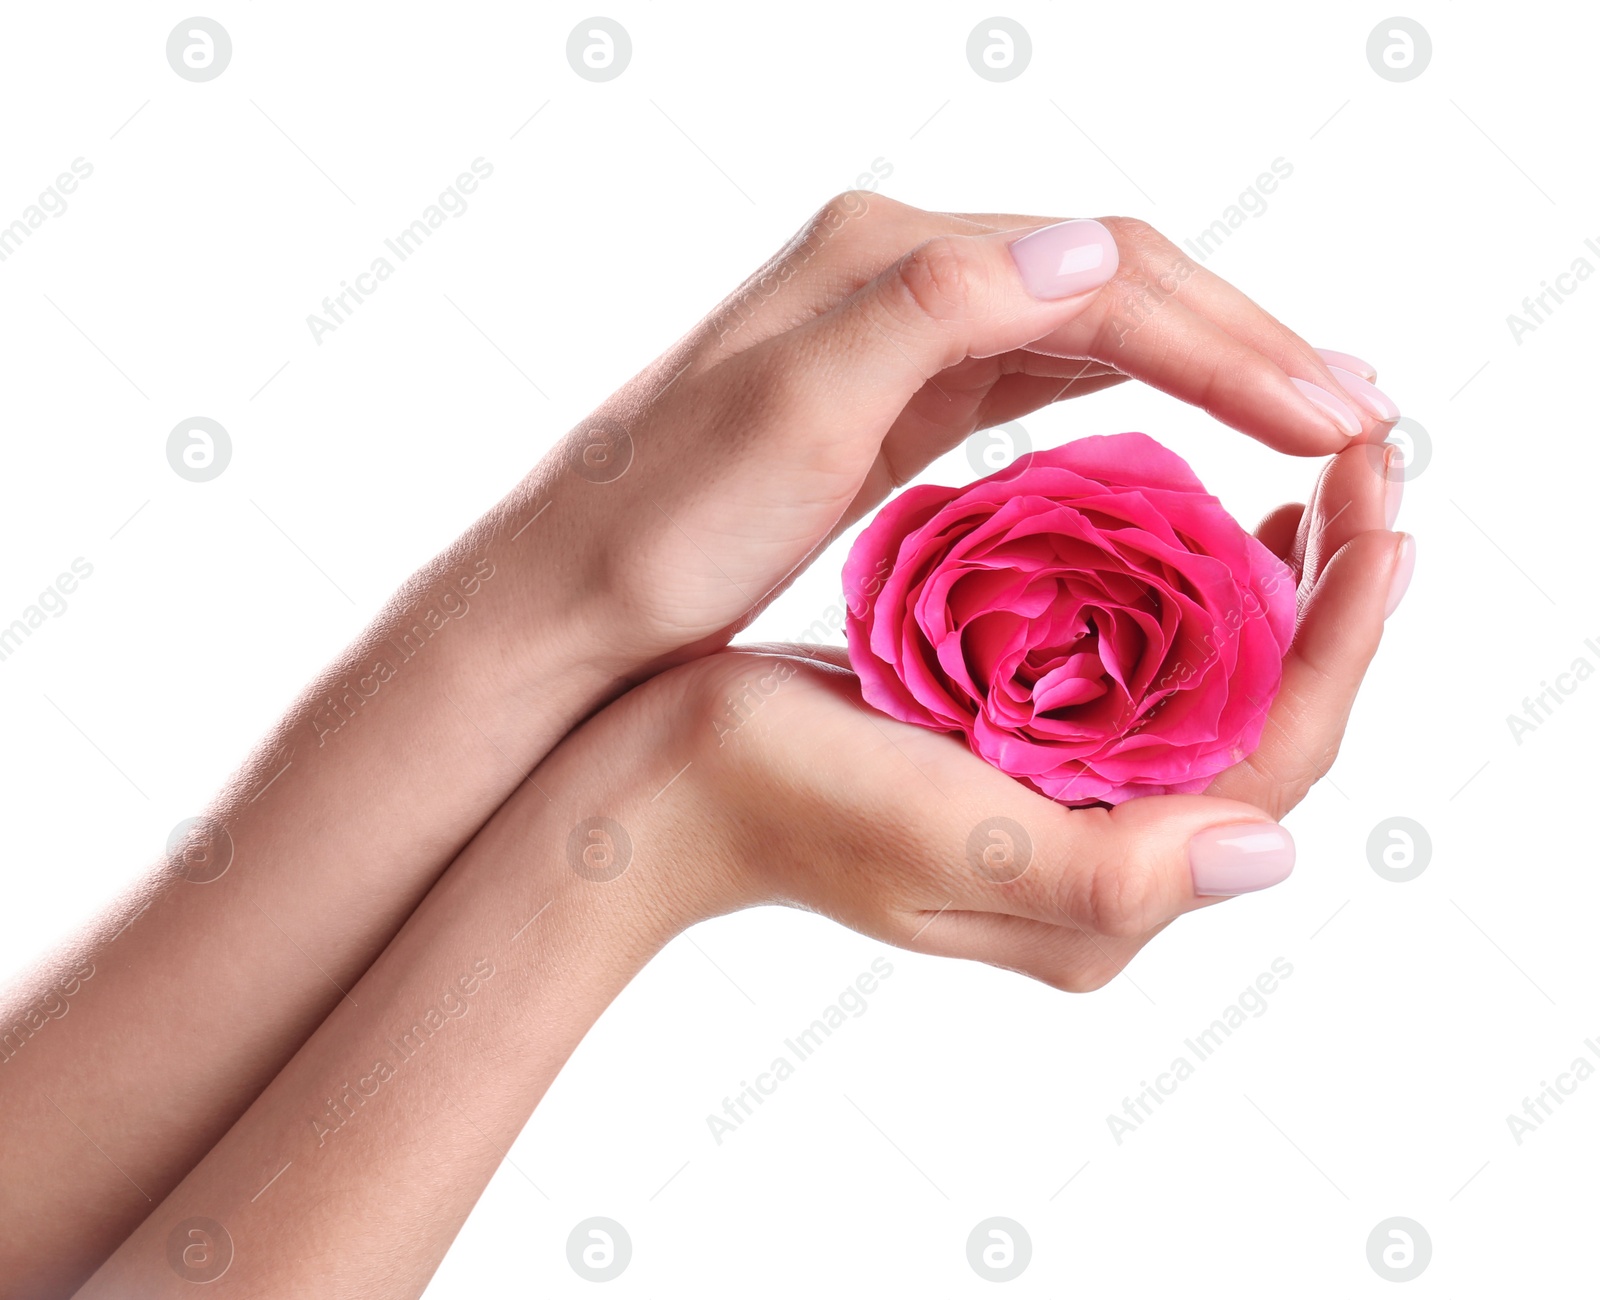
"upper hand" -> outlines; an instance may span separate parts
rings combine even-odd
[[[1048,222],[1040,217],[928,213],[879,196],[850,192],[828,203],[791,242],[685,337],[575,429],[540,478],[556,505],[544,527],[560,530],[559,548],[593,566],[579,577],[595,595],[600,637],[624,674],[722,645],[834,536],[974,430],[1133,377],[1200,407],[1243,432],[1292,454],[1324,454],[1383,435],[1398,411],[1360,376],[1333,372],[1315,349],[1142,222],[1116,217],[1033,234],[1015,257],[1012,245]],[[1062,239],[1080,249],[1063,277]]]

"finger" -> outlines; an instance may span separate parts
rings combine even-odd
[[[920,933],[907,947],[931,955],[976,961],[1019,973],[1064,991],[1087,992],[1106,986],[1159,931],[1128,939],[1100,937],[1076,927],[1057,925],[1001,913],[948,910],[929,914]]]
[[[1255,536],[1279,559],[1290,562],[1293,555],[1300,524],[1307,507],[1300,503],[1287,503],[1276,508],[1265,516],[1255,531]]]
[[[1183,300],[1182,282],[1167,274],[1134,274],[1119,278],[1084,317],[1029,345],[1031,350],[1090,356],[1208,413],[1224,423],[1279,450],[1298,455],[1332,454],[1360,435],[1364,425],[1350,407],[1321,388],[1289,374],[1250,343],[1245,342]]]
[[[1296,566],[1302,574],[1303,593],[1308,595],[1330,558],[1354,537],[1366,532],[1392,528],[1399,509],[1402,479],[1393,469],[1397,449],[1393,445],[1356,443],[1331,460],[1321,476],[1296,543]]]
[[[991,357],[1023,347],[1080,315],[1117,270],[1117,247],[1109,232],[1096,221],[1067,221],[1029,233],[999,232],[971,235],[940,235],[917,246],[839,306],[751,352],[751,366],[768,368],[767,381],[794,399],[783,423],[822,455],[836,448],[814,446],[816,428],[889,430],[915,393],[946,370],[969,357]],[[919,469],[930,455],[904,458]]]
[[[1206,793],[1255,805],[1274,817],[1283,817],[1331,767],[1336,757],[1358,689],[1381,639],[1384,621],[1404,592],[1414,560],[1414,542],[1406,535],[1376,529],[1350,539],[1326,565],[1303,611],[1261,743],[1247,759],[1219,776]]]
[[[1012,375],[995,382],[979,406],[976,427],[981,429],[1019,419],[1055,402],[1083,396],[1124,383],[1128,377],[1108,368],[1096,368],[1084,375],[1065,379],[1030,375]]]
[[[1317,355],[1330,367],[1336,367],[1357,375],[1371,384],[1377,380],[1377,370],[1371,363],[1350,354],[1330,349],[1316,348]]]
[[[1365,411],[1385,427],[1400,415],[1397,406],[1374,387],[1377,376],[1376,368],[1363,359],[1344,352],[1313,347],[1233,285],[1198,266],[1190,287],[1195,295],[1190,304],[1279,364],[1286,372],[1318,384],[1332,394],[1352,399],[1360,412]],[[942,214],[981,229],[1012,229],[1043,224],[1048,218],[1015,214],[977,213]],[[1167,247],[1180,257],[1184,255],[1168,243]],[[1361,382],[1349,384],[1351,377]]]
[[[811,319],[849,297],[915,245],[942,233],[978,231],[969,223],[953,224],[947,217],[898,202],[881,194],[857,190],[840,193],[823,204],[780,249],[710,312],[702,323],[703,336],[715,343],[707,359],[713,362],[727,359]]]
[[[1326,360],[1321,353],[1235,286],[1205,268],[1197,267],[1180,289],[1186,304],[1265,356],[1302,385],[1315,385],[1320,392],[1309,395],[1320,402],[1325,395],[1343,403],[1360,421],[1364,441],[1380,442],[1400,414],[1399,407],[1364,375]]]
[[[1201,795],[1170,795],[1133,799],[1116,806],[1050,811],[1022,801],[1007,822],[979,822],[984,831],[968,841],[966,870],[953,881],[951,906],[956,910],[998,912],[1083,931],[1103,939],[1134,940],[1212,898],[1260,890],[1285,879],[1293,867],[1294,843],[1284,828],[1262,818],[1260,808]]]

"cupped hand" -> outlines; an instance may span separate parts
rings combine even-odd
[[[865,707],[843,650],[780,646],[727,650],[661,676],[639,693],[669,699],[690,758],[678,796],[700,809],[696,859],[705,887],[690,905],[693,918],[758,903],[783,902],[825,914],[870,935],[917,951],[981,960],[1075,991],[1100,987],[1175,917],[1218,899],[1267,887],[1289,875],[1295,847],[1276,820],[1301,800],[1332,763],[1360,682],[1409,573],[1411,541],[1389,529],[1396,503],[1384,446],[1351,447],[1327,464],[1309,507],[1288,506],[1268,517],[1261,534],[1299,574],[1299,622],[1262,746],[1201,795],[1146,797],[1111,807],[1066,810],[969,754],[961,739],[897,723]]]
[[[1150,384],[1287,453],[1315,456],[1379,438],[1399,414],[1356,359],[1320,352],[1142,222],[1121,218],[1056,222],[1022,215],[929,213],[879,196],[851,192],[829,202],[783,249],[676,345],[580,424],[533,482],[555,507],[543,527],[559,530],[562,553],[591,557],[579,579],[594,596],[597,651],[626,673],[691,657],[726,642],[842,529],[975,430],[1131,378]]]

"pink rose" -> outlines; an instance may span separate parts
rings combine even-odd
[[[1241,527],[1203,487],[1184,460],[1142,433],[1086,438],[1033,456],[964,488],[913,486],[886,506],[856,541],[844,568],[849,652],[867,702],[895,719],[964,736],[975,754],[1063,804],[1118,803],[1140,795],[1197,792],[1258,745],[1295,625],[1295,583],[1287,567]]]

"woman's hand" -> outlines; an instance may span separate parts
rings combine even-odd
[[[1387,530],[1399,501],[1385,472],[1392,449],[1359,444],[1329,461],[1309,508],[1287,506],[1268,517],[1261,534],[1300,576],[1298,627],[1262,746],[1247,761],[1221,775],[1205,795],[1140,798],[1115,807],[1068,810],[1043,798],[970,754],[961,740],[882,718],[863,704],[843,651],[782,647],[725,652],[665,675],[637,694],[673,702],[689,765],[665,795],[678,807],[697,806],[692,823],[716,828],[697,841],[699,895],[685,895],[682,876],[659,883],[687,920],[744,905],[781,901],[820,912],[873,936],[914,950],[988,961],[1072,990],[1099,987],[1176,916],[1219,898],[1270,886],[1290,874],[1294,844],[1277,822],[1332,764],[1358,687],[1410,571],[1411,539]]]
[[[678,660],[721,644],[769,601],[836,533],[973,431],[1133,376],[1287,453],[1318,455],[1382,436],[1399,412],[1344,356],[1324,356],[1142,222],[1119,218],[1049,224],[1041,217],[929,213],[876,196],[851,192],[829,202],[788,245],[680,342],[597,410],[531,480],[527,514],[555,505],[540,526],[557,534],[557,549],[582,559],[573,576],[592,593],[593,640],[619,676]]]

